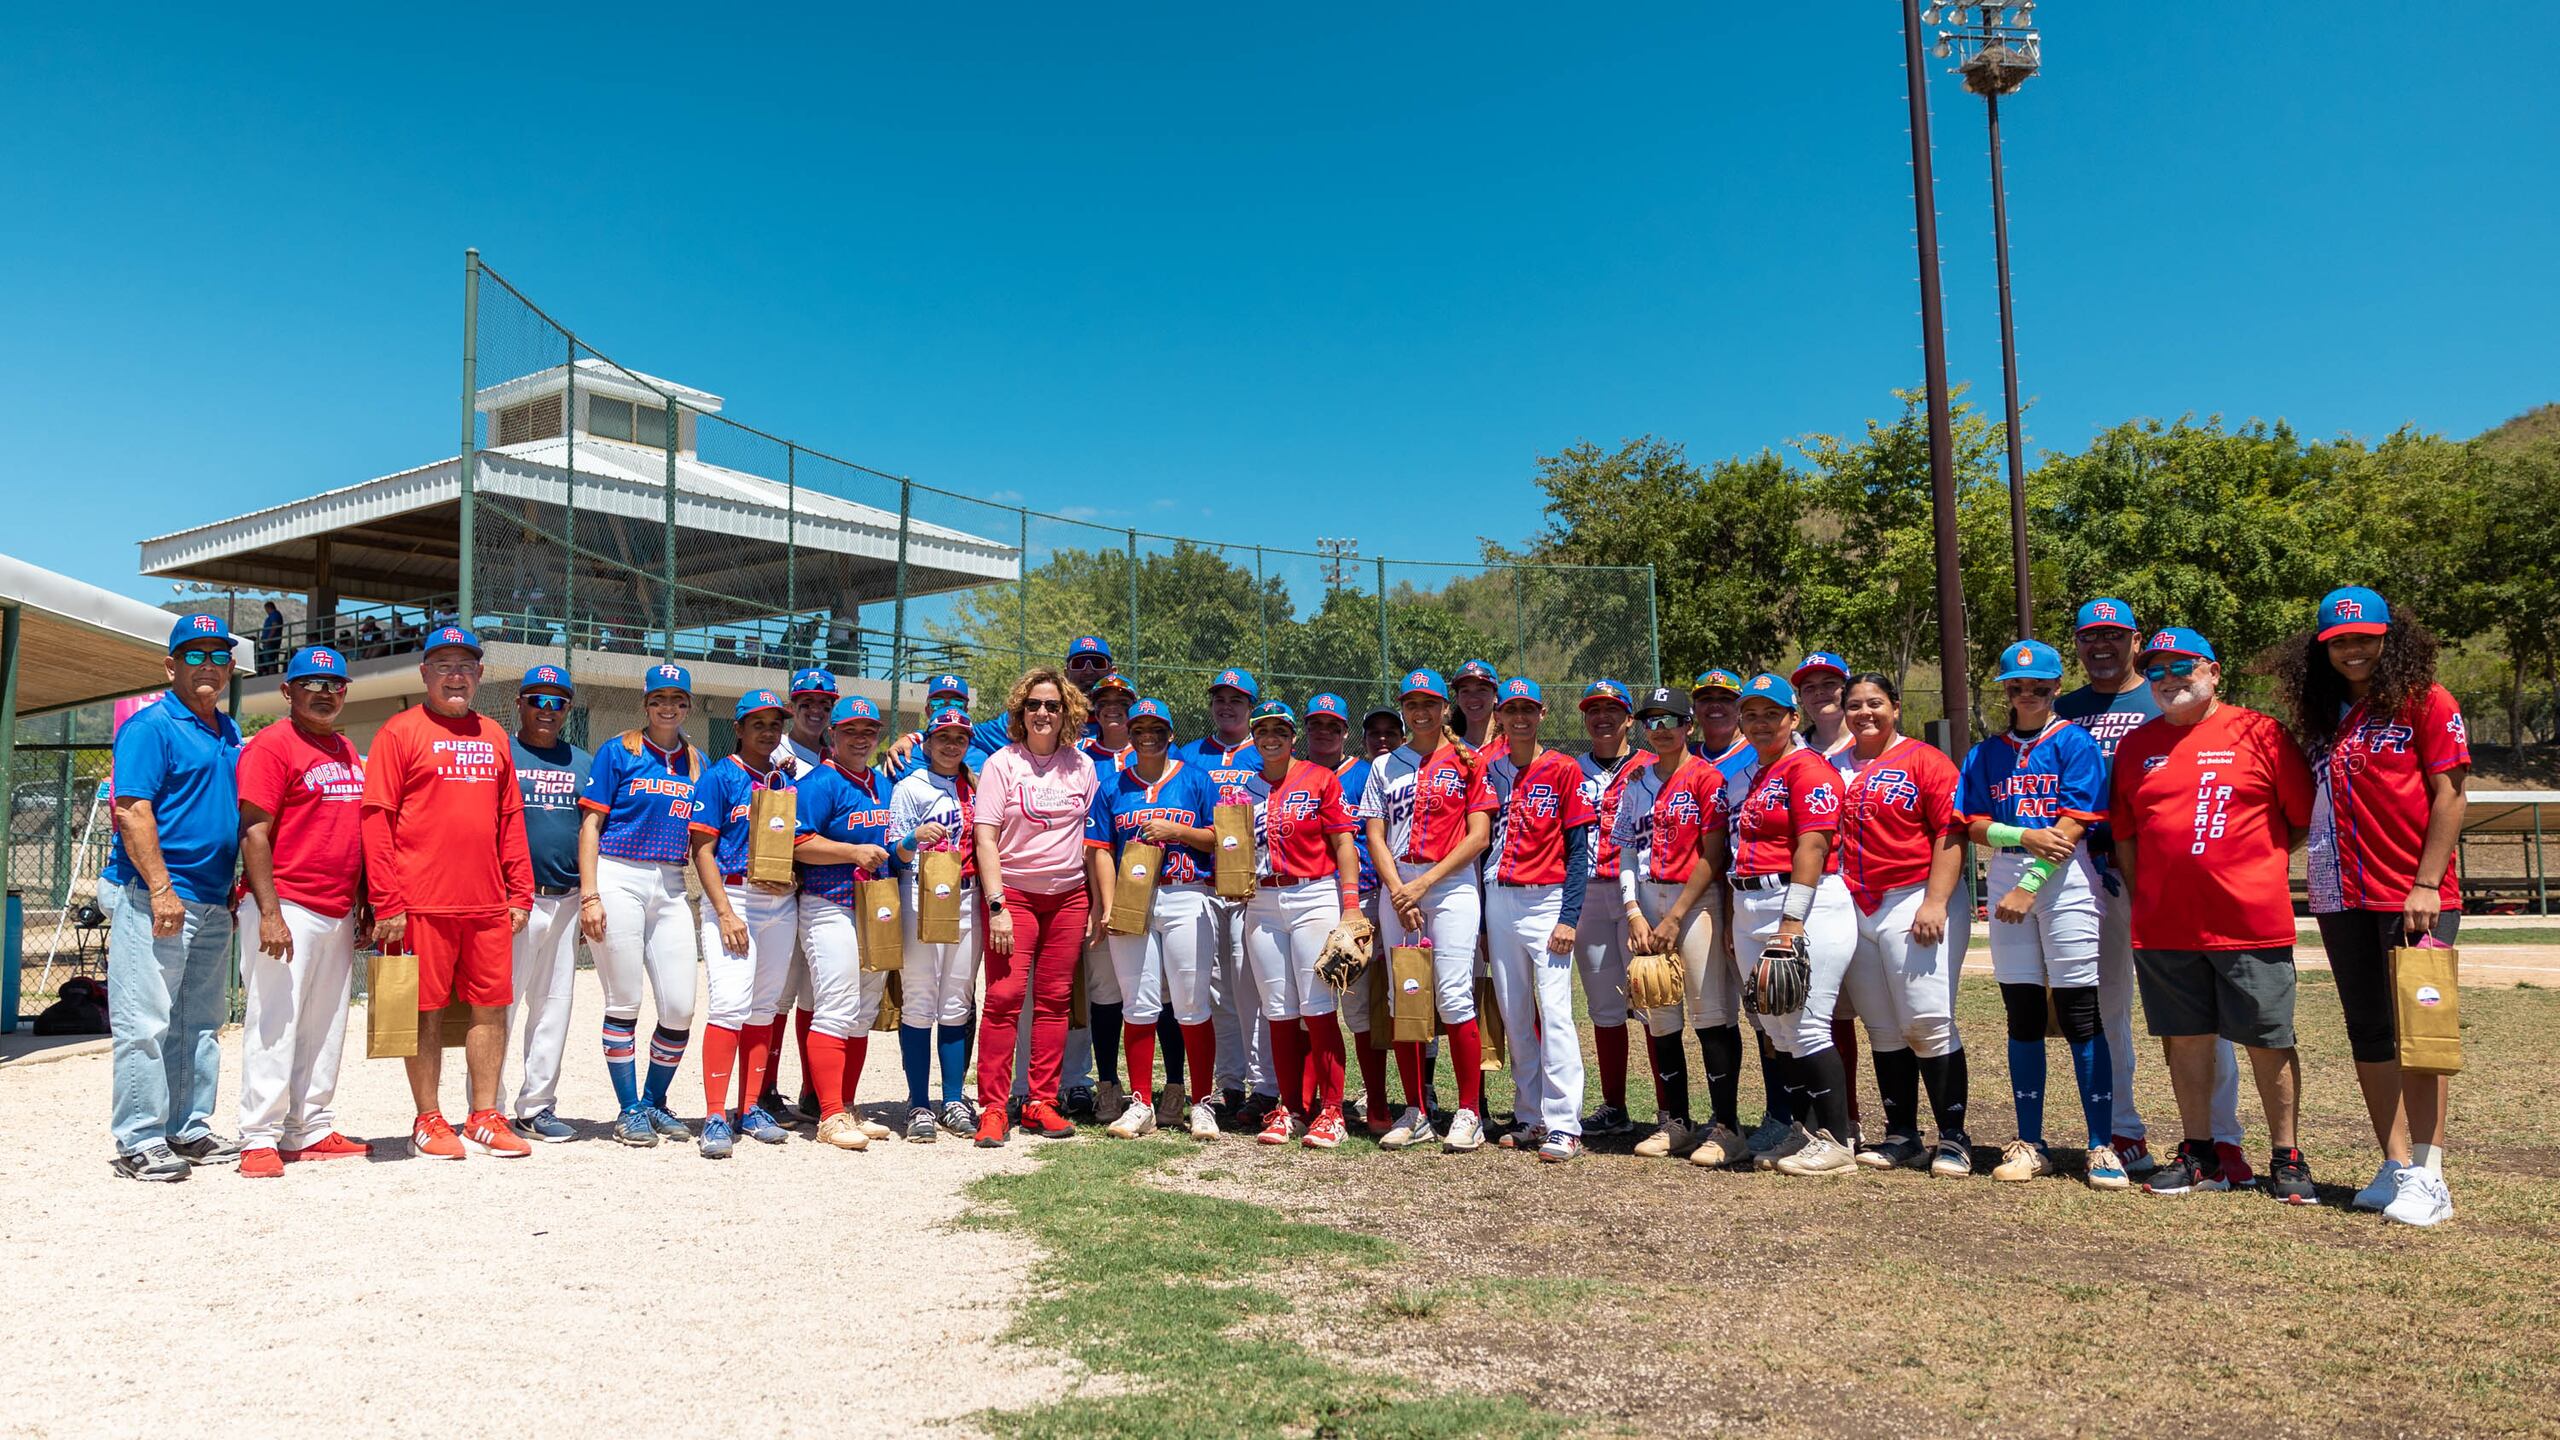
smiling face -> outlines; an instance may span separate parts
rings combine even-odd
[[[1125,743],[1128,712],[1132,703],[1126,695],[1115,690],[1093,703],[1093,719],[1100,737],[1106,744],[1114,746]]]
[[[1064,704],[1061,690],[1056,683],[1044,680],[1033,686],[1026,692],[1023,704],[1023,723],[1026,734],[1032,741],[1054,741],[1059,737],[1063,721]]]
[[[1533,743],[1536,739],[1544,714],[1543,707],[1532,701],[1522,699],[1503,702],[1498,708],[1496,716],[1505,738],[1515,743]]]
[[[858,770],[867,766],[875,749],[881,726],[877,720],[856,717],[834,726],[829,733],[830,756],[841,769]]]
[[[449,718],[458,718],[469,711],[483,670],[479,658],[466,649],[448,645],[423,656],[420,672],[426,687],[426,704],[433,713]]]
[[[1691,723],[1680,717],[1665,712],[1646,715],[1638,722],[1647,748],[1658,756],[1670,756],[1685,752],[1691,735]]]
[[[1797,684],[1798,700],[1806,717],[1817,721],[1838,713],[1844,696],[1845,683],[1842,677],[1826,668],[1807,673]]]
[[[520,693],[517,703],[518,730],[525,743],[539,749],[548,749],[558,744],[567,715],[566,703],[552,709],[536,702],[565,701],[567,697],[546,688]]]
[[[1348,739],[1348,727],[1341,718],[1328,714],[1317,714],[1308,717],[1306,725],[1312,756],[1320,760],[1336,760],[1344,754]]]
[[[958,772],[968,752],[971,737],[969,730],[958,727],[945,727],[934,731],[927,738],[926,751],[930,763],[937,772],[948,775]]]
[[[664,689],[651,692],[643,699],[650,733],[662,742],[670,742],[690,715],[691,696],[681,690]]]
[[[2003,695],[2012,710],[2015,726],[2022,731],[2042,729],[2053,714],[2053,702],[2059,688],[2059,682],[2047,679],[2013,678],[2002,682]]]
[[[1427,740],[1435,743],[1445,728],[1448,704],[1436,696],[1428,694],[1412,694],[1401,698],[1399,705],[1407,732],[1415,744],[1420,745]]]
[[[2179,657],[2145,656],[2146,668],[2156,666],[2163,668],[2162,677],[2150,681],[2153,696],[2167,717],[2177,724],[2192,724],[2206,713],[2216,697],[2221,672],[2218,663],[2199,659],[2192,662],[2192,671],[2181,677],[2168,669]]]
[[[1451,689],[1458,712],[1465,717],[1471,730],[1495,709],[1496,687],[1492,682],[1479,677],[1469,677],[1457,681]]]
[[[1597,703],[1582,712],[1583,726],[1596,754],[1617,755],[1624,747],[1631,719],[1626,707],[1613,703]]]
[[[1733,693],[1717,689],[1699,693],[1693,698],[1698,736],[1712,755],[1730,746],[1739,726],[1739,699]]]
[[[2373,634],[2341,634],[2323,643],[2330,664],[2351,687],[2359,689],[2369,684],[2383,654],[2386,636]]]
[[[1796,711],[1764,697],[1754,696],[1741,701],[1739,709],[1739,727],[1746,740],[1764,754],[1770,754],[1783,747],[1792,728]]]
[[[1276,768],[1284,764],[1291,756],[1296,738],[1294,726],[1276,719],[1267,719],[1254,725],[1252,729],[1253,743],[1266,769]]]
[[[1846,723],[1851,734],[1862,741],[1889,740],[1899,732],[1900,705],[1879,686],[1871,682],[1863,682],[1849,688],[1843,701]]]
[[[791,696],[792,733],[804,743],[816,749],[822,745],[835,698],[820,692],[811,691]]]
[[[2119,687],[2131,670],[2131,659],[2137,637],[2134,631],[2121,627],[2101,626],[2075,632],[2074,644],[2081,667],[2092,683],[2102,688]]]
[[[1243,733],[1253,702],[1242,690],[1219,685],[1209,692],[1209,715],[1213,731],[1220,740],[1230,742]]]
[[[1169,751],[1172,740],[1172,730],[1162,721],[1149,716],[1132,724],[1129,730],[1130,741],[1137,759],[1151,768]]]

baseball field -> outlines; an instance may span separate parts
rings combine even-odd
[[[801,1141],[711,1164],[684,1148],[631,1152],[596,1138],[611,1107],[598,1066],[571,1063],[562,1106],[591,1136],[520,1161],[420,1162],[388,1143],[374,1159],[296,1166],[272,1183],[210,1170],[175,1188],[117,1182],[104,1164],[105,1057],[92,1054],[0,1070],[0,1262],[12,1301],[0,1323],[0,1436],[329,1432],[456,1437],[643,1425],[654,1433],[1357,1436],[1755,1434],[2540,1434],[2560,1427],[2560,1129],[2547,1102],[2560,1035],[2560,990],[2469,988],[2451,1161],[2458,1218],[2431,1233],[2392,1228],[2341,1207],[2377,1163],[2325,977],[2304,976],[2304,1142],[2328,1205],[2294,1211],[2256,1195],[2100,1196],[2065,1178],[2012,1187],[1899,1174],[1788,1180],[1631,1158],[1621,1140],[1563,1168],[1502,1152],[1382,1154],[1360,1138],[1331,1155],[1224,1140],[1014,1142],[1001,1151],[885,1142],[850,1156]],[[341,1092],[343,1129],[380,1139],[404,1125],[398,1066],[350,1058]],[[2001,1045],[1973,1047],[1977,1142],[2009,1133]],[[1999,1036],[1997,994],[1969,981],[1960,1011],[1969,1036]],[[2156,1126],[2172,1111],[2158,1067],[2145,1065],[2140,1098]],[[887,1098],[890,1066],[875,1055],[865,1098]]]

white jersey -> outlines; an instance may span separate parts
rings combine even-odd
[[[1653,809],[1663,783],[1650,756],[1631,756],[1625,763],[1633,768],[1624,782],[1611,837],[1620,849],[1620,875],[1650,876],[1649,859]]]
[[[784,747],[794,782],[805,780],[826,758],[822,752],[803,745],[793,735],[785,734]]]
[[[957,838],[965,828],[960,788],[966,777],[946,777],[927,768],[913,771],[896,783],[891,792],[888,831],[889,844],[894,848],[902,846],[925,823],[939,824]]]

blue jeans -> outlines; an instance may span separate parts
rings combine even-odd
[[[179,935],[154,937],[149,892],[140,884],[101,888],[111,924],[108,973],[113,1069],[111,1131],[118,1153],[131,1153],[160,1140],[183,1141],[207,1134],[216,1100],[221,1061],[218,1032],[225,1017],[227,972],[234,922],[225,906],[180,900],[187,914]]]

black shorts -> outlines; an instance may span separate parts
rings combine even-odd
[[[2390,964],[2390,952],[2405,943],[2401,911],[2358,911],[2324,913],[2316,917],[2342,1007],[2353,1058],[2360,1063],[2388,1063],[2398,1058],[2395,993]],[[2454,943],[2462,916],[2448,909],[2440,914],[2432,936],[2448,945]]]
[[[2294,1047],[2295,967],[2291,945],[2234,951],[2136,950],[2136,973],[2149,1033],[2161,1037],[2219,1036],[2234,1043],[2261,1049],[2288,1049]]]

